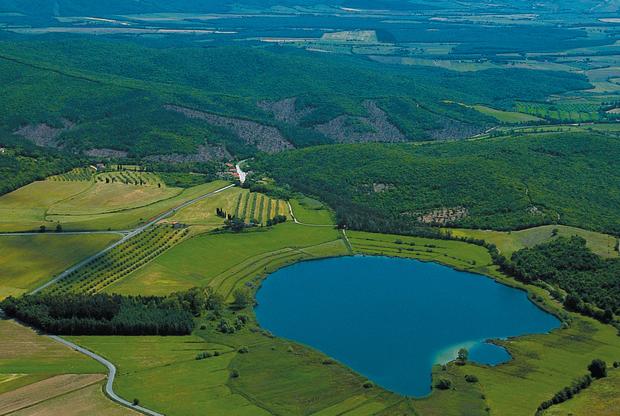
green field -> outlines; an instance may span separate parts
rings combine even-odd
[[[10,295],[17,295],[34,289],[82,259],[99,251],[120,238],[119,234],[70,235],[54,234],[50,235],[43,234],[28,236],[0,236],[0,270],[0,299]]]
[[[338,364],[323,365],[324,356],[306,348],[279,339],[267,337],[258,332],[245,329],[231,335],[224,335],[212,330],[198,330],[195,335],[182,337],[71,337],[72,341],[79,343],[116,363],[119,371],[116,387],[122,396],[140,399],[141,404],[169,415],[187,415],[220,414],[246,416],[284,414],[312,414],[323,409],[323,415],[336,415],[343,411],[357,409],[359,415],[370,415],[401,399],[379,390],[367,392],[361,386],[363,379]],[[220,352],[219,356],[195,361],[196,354],[203,351]],[[242,355],[236,351],[241,346],[248,346],[250,352]],[[240,375],[236,380],[230,377],[231,369],[236,369]]]
[[[302,223],[320,225],[330,225],[335,224],[334,215],[332,211],[319,201],[306,197],[290,200],[291,207],[296,218],[296,219]]]
[[[541,119],[537,117],[531,115],[518,112],[505,111],[501,110],[482,105],[474,105],[473,108],[482,113],[486,115],[490,116],[503,123],[512,124],[524,123],[536,121],[540,121]]]
[[[295,261],[300,259],[313,257],[315,252],[321,255],[332,248],[323,251],[320,245],[336,242],[334,248],[336,253],[346,252],[337,231],[328,227],[307,227],[286,222],[270,228],[257,229],[240,233],[203,234],[195,236],[168,251],[143,268],[134,272],[118,283],[109,287],[106,291],[130,294],[163,294],[198,286],[210,285],[220,287],[228,294],[234,285],[239,281],[262,274],[272,261],[278,263]]]
[[[616,248],[617,238],[606,234],[560,225],[547,225],[518,231],[504,232],[490,230],[456,229],[445,229],[451,232],[454,236],[461,237],[470,237],[484,240],[490,243],[495,244],[498,248],[506,257],[510,257],[513,252],[526,247],[531,247],[535,245],[549,241],[560,236],[569,237],[574,235],[578,235],[586,239],[588,247],[595,253],[603,257],[616,258],[619,254]]]
[[[576,395],[572,399],[560,404],[552,406],[542,414],[545,416],[566,416],[577,415],[602,416],[613,415],[620,407],[620,397],[617,395],[620,390],[620,371],[616,369],[608,370],[608,377],[599,380],[595,380],[591,386],[586,390]]]
[[[122,230],[135,227],[149,219],[184,202],[227,185],[227,181],[216,181],[186,189],[171,188],[151,186],[141,186],[112,183],[77,181],[55,181],[50,180],[33,183],[0,197],[0,231],[22,231],[37,230],[42,225],[53,230],[59,222],[65,230],[97,230],[118,229]]]
[[[124,278],[133,271],[143,267],[162,253],[184,240],[189,233],[189,229],[175,229],[171,226],[166,224],[158,224],[129,239],[79,268],[73,271],[55,284],[45,289],[46,292],[57,293],[96,293],[103,290]]]

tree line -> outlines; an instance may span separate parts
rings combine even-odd
[[[19,298],[10,297],[0,302],[0,306],[7,315],[48,333],[63,335],[183,335],[190,334],[194,327],[192,303],[184,301],[178,296],[163,297],[147,296],[129,296],[102,294],[89,295],[85,294],[66,294],[60,295],[37,294],[23,296]]]

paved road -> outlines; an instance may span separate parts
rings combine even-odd
[[[130,408],[151,416],[165,416],[162,414],[138,405],[134,405],[130,402],[117,395],[113,390],[113,384],[116,373],[116,367],[111,362],[100,356],[92,352],[69,341],[54,335],[46,335],[51,339],[67,346],[92,358],[106,366],[108,369],[108,376],[105,388],[106,394],[114,401]]]
[[[32,291],[31,294],[36,293],[43,289],[60,280],[73,271],[81,267],[90,261],[106,253],[131,238],[141,233],[161,220],[190,205],[235,186],[236,185],[232,184],[227,186],[195,198],[165,212],[142,226],[130,231],[121,239],[94,255],[73,266],[50,281]],[[113,389],[113,385],[117,370],[113,363],[98,355],[90,351],[60,337],[53,335],[46,335],[51,339],[67,346],[92,358],[105,365],[108,369],[108,376],[105,388],[106,394],[113,400],[120,404],[148,415],[153,416],[165,416],[162,414],[140,406],[135,406],[130,402],[122,398],[115,393]]]
[[[246,161],[244,160],[243,160],[236,164],[236,170],[239,176],[240,183],[243,184],[245,181],[247,175],[245,171],[243,171],[240,165],[244,162]]]
[[[195,198],[167,211],[143,225],[126,233],[123,237],[101,251],[87,258],[66,270],[48,282],[32,291],[31,294],[36,293],[48,287],[62,279],[74,271],[82,267],[92,260],[101,256],[134,237],[163,219],[177,212],[177,211],[213,195],[235,186],[236,185],[232,184],[227,186]]]

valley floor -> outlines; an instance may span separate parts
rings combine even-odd
[[[523,285],[499,273],[485,248],[462,242],[339,230],[325,225],[333,224],[333,214],[324,207],[302,199],[290,201],[297,223],[290,221],[271,227],[256,227],[240,233],[214,231],[224,220],[212,214],[217,207],[232,213],[241,204],[247,212],[264,212],[270,200],[235,187],[179,211],[157,227],[170,227],[177,219],[190,231],[148,261],[131,266],[100,289],[110,293],[163,295],[197,286],[207,286],[231,301],[235,288],[257,289],[268,274],[293,262],[345,255],[386,255],[438,262],[458,269],[483,274],[505,284],[526,290],[537,304],[561,317],[570,324],[549,334],[522,337],[499,341],[514,356],[510,362],[494,367],[473,364],[436,366],[432,377],[452,379],[452,390],[436,390],[424,399],[408,399],[376,387],[364,388],[365,378],[311,348],[273,336],[258,326],[251,307],[241,311],[250,317],[250,324],[231,334],[221,333],[207,314],[197,318],[197,328],[192,335],[179,337],[75,336],[68,339],[110,360],[119,368],[114,390],[126,400],[139,400],[140,405],[168,415],[224,414],[229,415],[445,415],[521,415],[534,413],[539,404],[583,374],[592,358],[600,358],[610,363],[620,360],[620,339],[612,327],[575,314],[569,314],[541,288]],[[21,388],[37,388],[37,384],[61,374],[102,374],[103,366],[10,321],[2,321],[4,347],[20,357],[0,355],[0,394],[18,397]],[[51,414],[70,403],[80,410],[85,397],[93,397],[92,404],[100,407],[96,414],[109,415],[133,413],[102,398],[100,376],[85,381],[65,396],[73,399],[62,404],[51,395],[42,414]],[[573,400],[549,410],[548,415],[581,409],[614,389],[617,373],[613,369],[608,379],[597,381]],[[489,239],[507,251],[552,238],[549,230],[545,228],[520,234],[488,234]],[[605,252],[608,244],[603,235],[584,234],[595,249]],[[84,253],[57,262],[58,271],[76,261]],[[198,352],[218,352],[217,356],[196,361]],[[41,253],[40,272],[48,271],[46,252]],[[17,256],[27,255],[22,245],[10,244]],[[24,273],[18,270],[7,281],[14,286]],[[465,374],[477,375],[479,383],[464,382]],[[75,290],[76,286],[52,285],[52,290]],[[24,342],[38,346],[25,355]],[[7,240],[27,237],[0,237],[0,244],[7,244]],[[126,261],[112,253],[108,261]],[[103,271],[84,276],[97,280]],[[224,319],[233,319],[234,313],[228,311]],[[36,414],[10,411],[1,414]],[[36,283],[45,282],[44,272]],[[466,236],[468,230],[453,230]],[[69,238],[51,235],[45,239]],[[576,231],[562,228],[563,234]]]

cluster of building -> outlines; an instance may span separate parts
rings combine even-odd
[[[226,163],[225,165],[227,169],[227,173],[234,177],[235,179],[239,180],[240,178],[239,174],[236,169],[235,165],[231,163]]]

